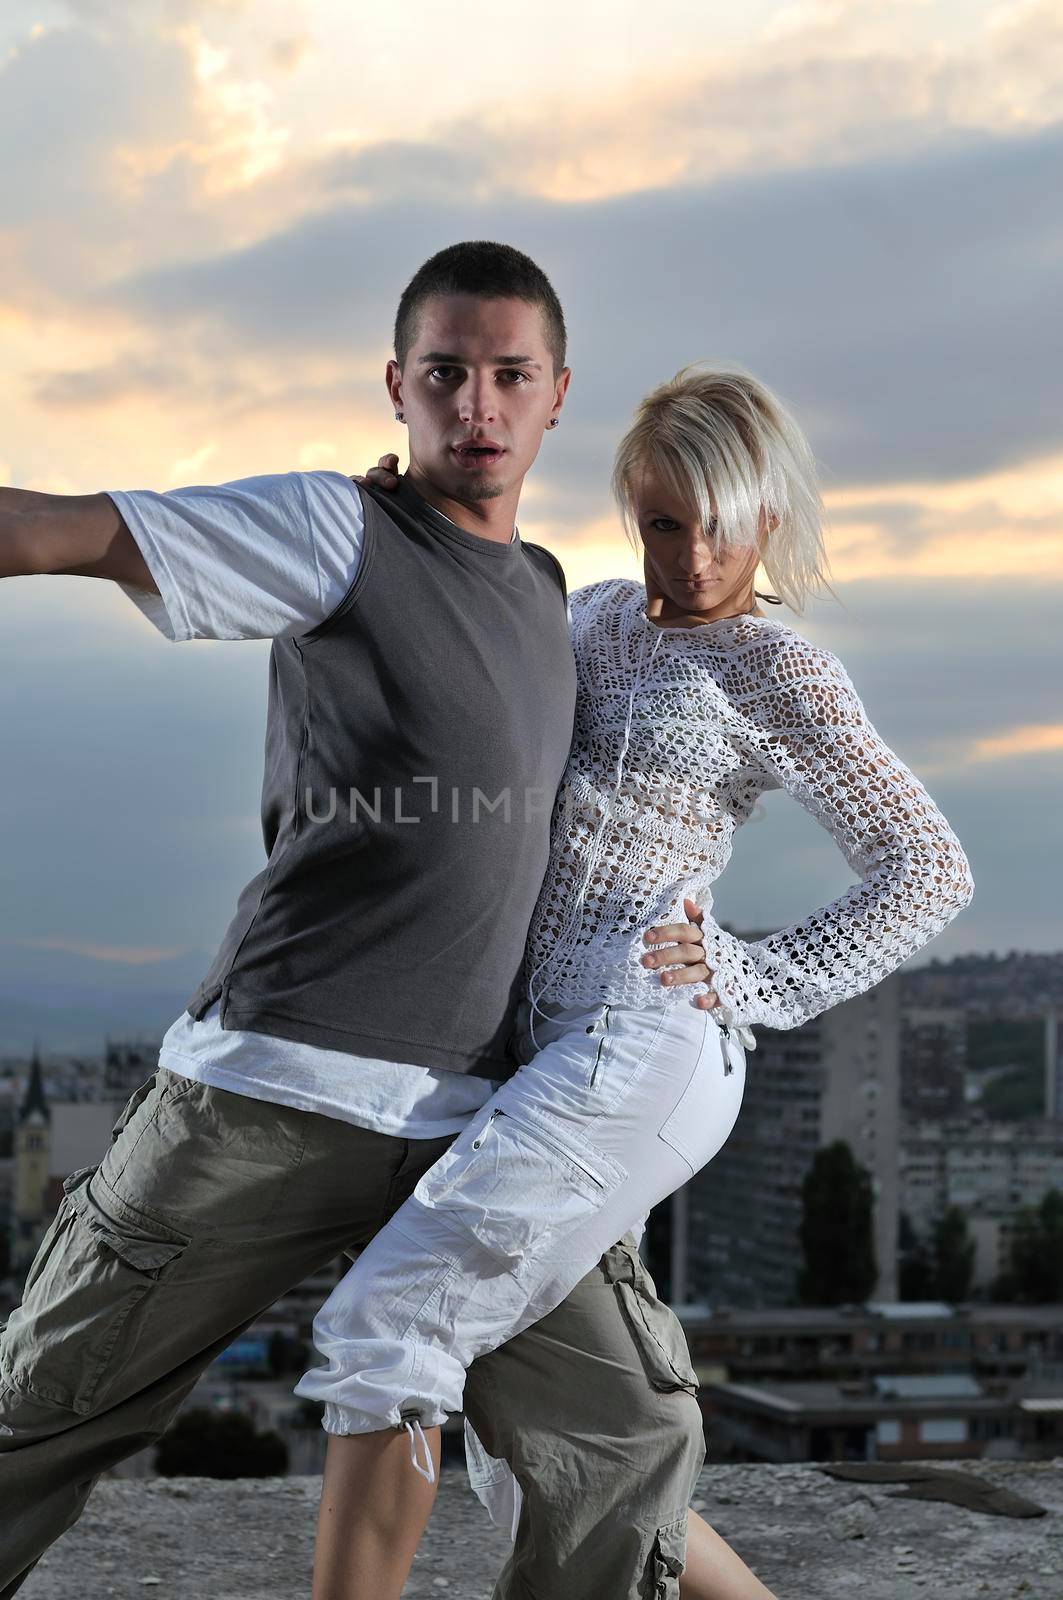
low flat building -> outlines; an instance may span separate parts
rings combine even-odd
[[[780,1462],[817,1461],[891,1461],[981,1459],[1048,1459],[1063,1449],[1063,1383],[980,1381],[965,1373],[930,1376],[880,1374],[863,1381],[836,1383],[827,1380],[765,1383],[709,1382],[699,1391],[710,1449],[714,1459]]]
[[[835,1381],[857,1380],[874,1373],[893,1372],[916,1376],[968,1372],[980,1379],[1020,1379],[1048,1371],[1063,1374],[1063,1307],[968,1304],[955,1306],[940,1302],[872,1302],[859,1306],[757,1310],[710,1309],[694,1306],[678,1308],[694,1363],[703,1377],[741,1381],[814,1378]]]

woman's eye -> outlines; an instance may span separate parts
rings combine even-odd
[[[658,531],[665,532],[674,531],[680,526],[675,520],[665,517],[654,518],[650,526]]]

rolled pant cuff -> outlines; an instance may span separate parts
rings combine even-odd
[[[392,1430],[403,1425],[398,1406],[394,1410],[394,1414],[383,1417],[367,1413],[330,1401],[325,1401],[321,1427],[328,1433],[344,1436]],[[424,1428],[440,1426],[448,1419],[445,1412],[430,1412],[430,1414],[421,1414],[419,1419]]]
[[[322,1426],[326,1432],[339,1435],[361,1434],[385,1430],[398,1425],[383,1418],[354,1410],[333,1402],[325,1402],[322,1420]]]

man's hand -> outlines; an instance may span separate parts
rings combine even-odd
[[[385,490],[395,490],[398,485],[398,456],[392,452],[380,457],[377,466],[369,469],[365,475],[353,475],[353,481],[361,484],[368,483]]]
[[[666,968],[660,974],[660,982],[670,985],[687,985],[711,980],[712,972],[705,963],[702,925],[704,910],[689,898],[684,898],[684,909],[691,920],[687,923],[654,927],[644,935],[644,942],[649,945],[666,946],[643,956],[640,963],[649,968]],[[713,991],[695,997],[693,1004],[700,1009],[712,1009],[720,1005],[720,999]]]

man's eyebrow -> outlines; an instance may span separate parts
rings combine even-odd
[[[458,355],[440,351],[431,351],[419,358],[418,364],[465,365],[465,359]],[[522,366],[542,371],[541,364],[533,360],[530,356],[518,355],[500,355],[492,358],[493,364],[506,367]]]

